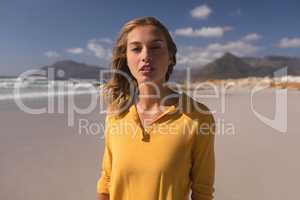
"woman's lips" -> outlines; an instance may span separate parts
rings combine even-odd
[[[142,74],[148,74],[154,71],[154,68],[152,66],[148,65],[145,65],[141,67],[139,71],[141,71]]]

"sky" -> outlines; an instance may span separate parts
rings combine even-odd
[[[122,25],[133,18],[144,16],[153,16],[160,20],[169,30],[178,48],[176,67],[180,68],[201,66],[221,56],[226,52],[230,52],[238,56],[255,56],[260,57],[269,55],[300,56],[300,0],[294,0],[205,0],[147,0],[130,0],[124,1],[116,0],[6,0],[0,0],[0,75],[17,75],[27,70],[48,65],[61,60],[69,59],[81,62],[105,67],[109,66],[113,44]]]

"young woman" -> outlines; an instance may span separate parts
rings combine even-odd
[[[105,122],[105,145],[102,163],[101,174],[97,184],[97,200],[187,200],[190,190],[192,200],[213,200],[215,167],[214,148],[214,135],[215,129],[213,116],[206,106],[196,101],[184,93],[178,93],[169,88],[166,84],[176,62],[176,46],[168,31],[162,23],[153,17],[144,17],[131,20],[123,26],[113,50],[112,66],[113,72],[110,82],[106,86],[105,94],[109,102],[108,110]]]

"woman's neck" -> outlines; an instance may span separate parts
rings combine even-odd
[[[138,88],[139,90],[138,100],[137,103],[142,110],[148,110],[156,107],[157,108],[164,105],[163,99],[168,95],[172,93],[173,93],[171,89],[161,84],[152,84],[148,83],[150,84],[139,84]]]

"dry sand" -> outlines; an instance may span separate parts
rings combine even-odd
[[[67,127],[67,114],[45,114],[33,115],[22,112],[13,102],[1,101],[0,106],[0,200],[49,200],[55,199],[72,200],[95,199],[95,187],[99,172],[103,148],[102,131],[97,134],[88,133],[79,128],[79,119],[85,119],[95,124],[90,128],[96,132],[96,124],[101,125],[104,119],[97,108],[87,114],[76,114],[74,127]],[[217,200],[251,200],[255,199],[278,200],[295,200],[299,195],[297,190],[300,177],[300,159],[298,158],[300,135],[299,136],[300,91],[288,91],[288,128],[287,133],[281,133],[267,126],[254,115],[250,108],[250,94],[245,91],[232,91],[225,97],[225,113],[221,112],[221,99],[198,98],[212,109],[218,111],[215,115],[216,121],[220,120],[227,129],[231,123],[234,127],[234,135],[226,134],[220,134],[216,136],[216,191],[215,195]],[[274,90],[269,90],[255,95],[254,101],[256,110],[269,117],[273,117],[275,102]],[[26,104],[39,108],[47,105],[45,99],[26,100]],[[89,99],[86,95],[76,96],[76,102],[83,107],[88,105]]]

